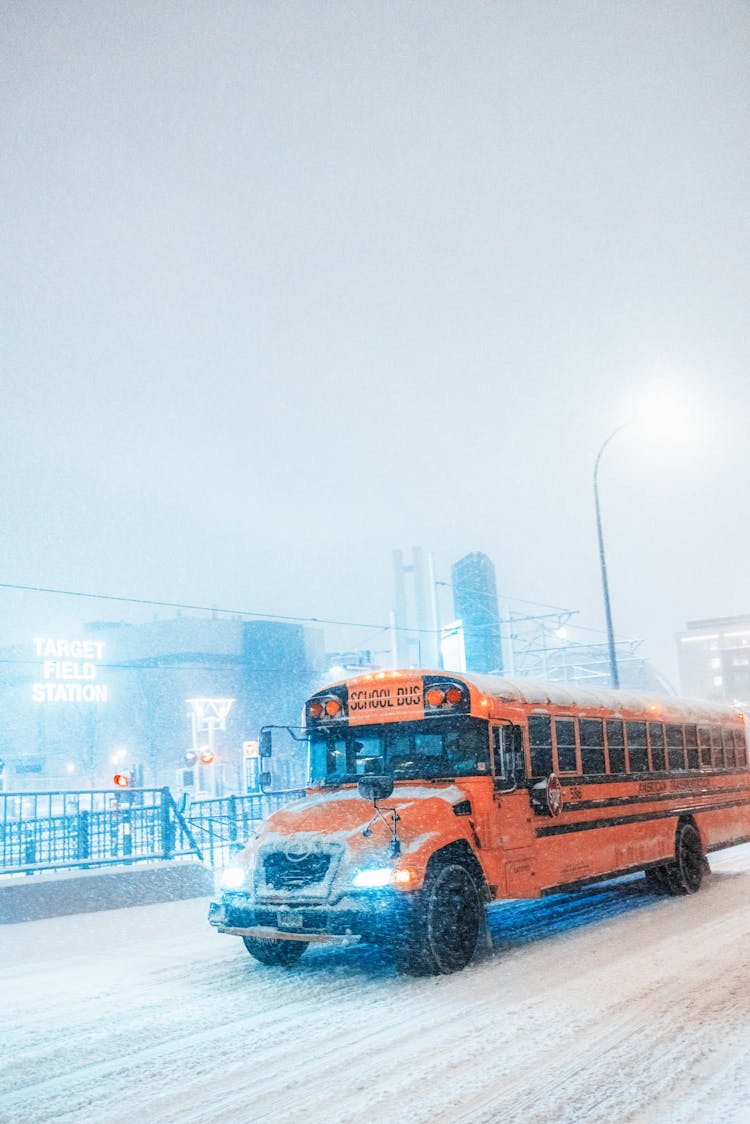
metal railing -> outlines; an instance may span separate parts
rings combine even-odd
[[[157,789],[99,790],[45,792],[21,792],[0,794],[0,875],[32,874],[41,872],[130,864],[191,856],[211,866],[221,866],[248,840],[256,822],[303,793],[292,792],[264,795],[232,796],[178,804],[167,787]]]
[[[184,816],[204,853],[204,860],[214,868],[226,865],[232,855],[242,848],[252,833],[254,826],[270,814],[291,801],[304,795],[304,790],[279,793],[254,794],[239,796],[233,795],[193,802],[186,807]]]

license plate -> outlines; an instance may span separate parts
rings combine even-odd
[[[303,928],[303,919],[301,911],[295,910],[285,910],[277,912],[277,925],[279,929],[291,930],[295,930]]]

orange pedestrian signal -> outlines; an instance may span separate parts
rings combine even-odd
[[[128,774],[120,773],[116,773],[113,778],[114,783],[117,787],[126,788],[130,786],[130,778]]]
[[[213,752],[209,750],[201,751],[200,758],[201,763],[207,765],[213,763],[215,756]]]

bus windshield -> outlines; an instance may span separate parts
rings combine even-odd
[[[317,728],[310,736],[310,786],[333,785],[356,781],[365,774],[388,774],[397,779],[429,779],[490,774],[488,727],[487,721],[462,715],[453,717],[437,717],[416,722],[392,723],[321,730]]]

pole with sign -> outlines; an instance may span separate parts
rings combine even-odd
[[[259,791],[259,746],[258,741],[252,740],[243,741],[243,752],[244,772],[245,790],[249,793],[254,793]]]

